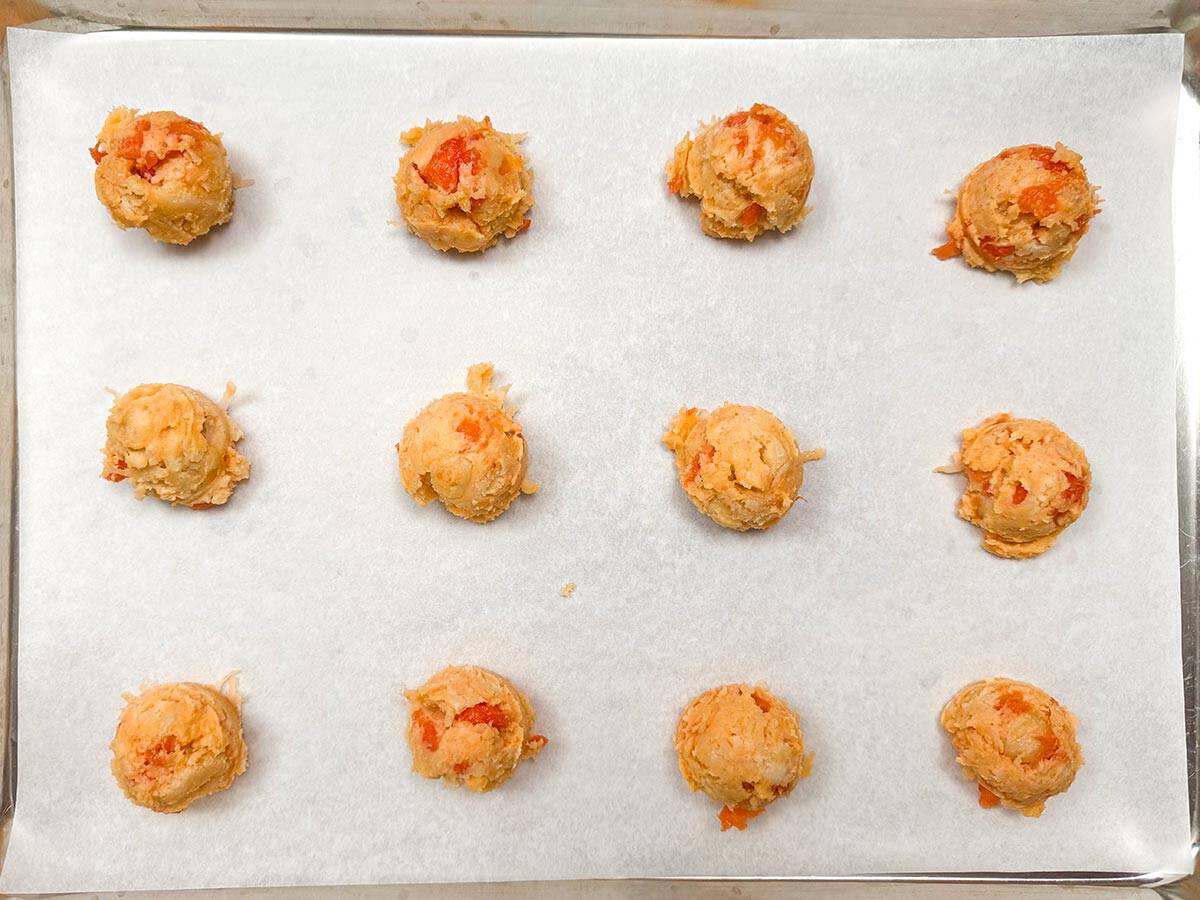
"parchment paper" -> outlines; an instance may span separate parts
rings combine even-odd
[[[1174,35],[999,41],[764,42],[111,33],[73,36],[14,31],[11,42],[16,151],[20,466],[19,780],[15,826],[0,887],[12,891],[595,876],[764,876],[936,871],[1186,871],[1188,840],[1177,574],[1170,172],[1182,39]],[[933,258],[960,177],[1006,145],[1060,140],[1082,151],[1105,210],[1058,281],[1025,286]],[[462,111],[526,133],[537,198],[529,233],[478,258],[438,255],[396,226],[391,183],[403,128]],[[182,251],[115,228],[94,196],[88,147],[111,105],[176,109],[222,131],[244,189],[232,224]],[[1086,448],[1096,472],[1091,508],[1048,555],[1022,564],[990,558],[954,509],[963,481],[931,472],[955,450],[959,430],[998,410],[1055,420]],[[811,215],[795,233],[746,245],[702,236],[695,207],[667,195],[662,170],[677,140],[698,121],[760,99],[778,105],[808,131],[817,160]],[[146,501],[98,478],[110,387],[169,379],[218,394],[229,377],[253,472],[226,508],[200,514]],[[426,401],[462,386],[467,366],[486,359],[512,384],[542,491],[485,528],[416,505],[400,488],[392,445]],[[211,680],[241,669],[251,768],[231,789],[173,818],[126,802],[107,769],[121,693],[153,680]],[[936,721],[942,703],[966,682],[998,673],[1042,684],[1077,714],[1087,765],[1038,821],[979,807]],[[803,501],[770,533],[739,535],[710,524],[683,499],[659,436],[678,407],[728,401],[765,405],[829,457],[808,467]],[[812,777],[743,832],[719,833],[715,805],[684,787],[670,743],[680,707],[710,685],[761,679],[797,708],[816,761]],[[400,692],[452,661],[494,667],[528,692],[550,746],[500,790],[480,797],[411,775]]]

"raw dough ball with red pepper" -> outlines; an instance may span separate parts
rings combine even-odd
[[[955,212],[946,227],[950,241],[932,252],[943,260],[960,253],[970,265],[990,271],[1008,271],[1019,281],[1045,282],[1055,277],[1074,252],[1091,219],[1100,212],[1097,188],[1089,182],[1080,155],[1059,143],[1053,148],[1033,144],[1009,148],[975,168],[964,180],[958,194]]]
[[[689,134],[679,143],[667,168],[669,190],[683,198],[695,195],[701,202],[700,220],[703,231],[712,237],[751,240],[769,230],[787,231],[802,220],[808,211],[805,207],[814,173],[814,162],[806,134],[777,109],[757,102],[749,111],[739,111],[700,127],[694,139]]]
[[[220,137],[209,132],[202,124],[168,111],[139,114],[136,110],[118,106],[110,113],[91,152],[96,163],[95,184],[97,195],[120,228],[143,228],[158,241],[184,245],[231,219],[234,206],[234,179]]]
[[[239,697],[234,676],[215,686],[193,683],[171,683],[152,686],[136,696],[126,695],[127,704],[121,715],[111,747],[113,753],[112,772],[128,799],[155,812],[178,813],[200,798],[226,789],[247,768],[247,749],[243,739]]]
[[[546,737],[533,733],[535,717],[527,698],[503,677],[485,669],[472,666],[450,666],[438,672],[418,689],[404,692],[411,707],[407,738],[412,754],[414,771],[427,778],[440,778],[455,786],[464,786],[476,792],[486,792],[509,780],[522,760],[536,756],[547,743]]]
[[[980,805],[987,808],[999,805],[1018,810],[1028,817],[1041,816],[1047,798],[1067,791],[1084,760],[1076,738],[1076,718],[1047,693],[1029,684],[1005,678],[995,678],[971,683],[952,698],[941,713],[941,723],[949,735],[965,776],[978,784]]]
[[[532,186],[533,176],[517,146],[523,136],[496,131],[487,116],[481,122],[461,116],[454,122],[429,122],[402,135],[402,140],[412,148],[402,157],[394,180],[396,198],[409,230],[440,251],[477,252],[493,246],[502,235],[510,238],[527,229],[531,221],[525,216],[533,204]]]
[[[722,832],[733,826],[744,831],[748,820],[760,814],[769,803],[790,793],[800,779],[809,777],[813,753],[806,753],[797,715],[781,700],[761,685],[732,684],[712,689],[695,698],[684,710],[677,725],[675,743],[680,771],[691,790],[700,790],[723,806],[719,816]]]
[[[129,480],[139,501],[149,494],[169,502],[202,509],[227,502],[236,485],[249,476],[250,464],[234,448],[242,433],[225,410],[235,389],[230,383],[220,405],[192,388],[174,384],[142,384],[116,399],[108,417],[102,477],[113,482]]]
[[[525,480],[529,458],[521,427],[512,416],[516,411],[504,404],[509,386],[491,389],[492,363],[480,363],[468,369],[467,392],[448,394],[432,402],[407,424],[397,448],[401,481],[406,491],[423,507],[436,498],[454,515],[484,524],[501,515],[520,493],[534,493],[538,486]]]
[[[683,490],[694,505],[720,525],[740,531],[771,528],[792,507],[802,485],[804,463],[824,457],[824,450],[800,451],[790,430],[770,412],[756,407],[726,404],[711,412],[688,407],[679,411],[662,440],[675,453],[677,474]]]
[[[962,470],[968,480],[959,505],[960,516],[983,530],[983,548],[998,556],[1017,559],[1039,555],[1051,547],[1061,532],[1077,520],[1087,506],[1092,475],[1084,450],[1052,422],[1032,419],[1014,419],[1006,413],[989,417],[977,427],[964,430],[957,464],[948,471]]]

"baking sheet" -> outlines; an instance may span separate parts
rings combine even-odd
[[[75,37],[19,31],[10,33],[16,168],[20,473],[19,773],[16,818],[0,888],[11,891],[607,876],[769,876],[939,871],[1190,871],[1179,648],[1170,178],[1181,47],[1179,35],[1022,40],[769,42],[108,33]],[[1081,150],[1106,207],[1058,282],[1025,287],[932,258],[960,176],[1005,145],[1057,139]],[[527,133],[537,199],[531,232],[476,259],[440,256],[395,227],[390,183],[404,127],[463,111]],[[1047,556],[1018,565],[988,557],[953,509],[961,481],[931,473],[954,449],[958,430],[999,409],[1056,420],[1087,449],[1097,480],[1088,512]],[[176,108],[222,132],[245,189],[233,224],[183,251],[113,228],[92,194],[89,147],[108,107]],[[696,121],[760,99],[780,106],[808,131],[817,161],[811,215],[795,234],[742,245],[702,237],[694,208],[665,194],[661,170],[678,137]],[[227,377],[240,385],[233,409],[254,474],[226,508],[201,515],[144,502],[97,478],[109,387],[170,379],[218,394]],[[415,505],[400,490],[392,446],[407,419],[485,358],[513,383],[541,492],[484,528]],[[151,679],[212,679],[241,668],[251,769],[230,790],[172,818],[127,803],[108,774],[108,745],[125,691]],[[1036,821],[978,808],[937,724],[939,706],[964,682],[1000,672],[1046,686],[1078,715],[1086,763],[1075,785]],[[740,834],[718,832],[714,806],[678,778],[670,742],[677,711],[699,690],[731,680],[764,680],[799,710],[816,762],[813,777]],[[808,467],[804,502],[769,533],[736,535],[704,521],[682,497],[658,437],[678,405],[763,404],[829,457]],[[450,661],[494,667],[528,691],[551,746],[498,792],[476,797],[409,774],[401,691]]]

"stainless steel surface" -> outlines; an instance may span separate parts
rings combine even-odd
[[[1197,0],[1054,0],[826,0],[488,0],[417,0],[405,4],[387,0],[342,0],[336,4],[314,0],[68,0],[47,4],[54,14],[125,26],[321,29],[567,33],[757,37],[922,37],[1108,33],[1169,29],[1197,12]]]
[[[1183,126],[1177,151],[1174,211],[1178,332],[1178,404],[1177,408],[1182,649],[1187,737],[1189,795],[1194,856],[1200,837],[1200,772],[1198,766],[1200,699],[1200,549],[1200,494],[1198,487],[1200,428],[1200,303],[1200,173],[1200,132],[1195,128],[1200,116],[1200,27],[1193,27],[1186,39],[1180,114]],[[1193,874],[1191,887],[1200,895],[1200,878]]]
[[[1200,0],[1162,4],[1140,0],[1074,0],[1049,4],[1036,0],[924,0],[850,3],[833,0],[806,3],[705,0],[465,2],[461,0],[419,0],[409,5],[380,0],[345,0],[337,5],[309,0],[88,0],[49,4],[58,18],[38,22],[34,27],[79,32],[122,26],[387,30],[809,37],[1007,36],[1164,30],[1188,31],[1184,102],[1200,123]],[[92,896],[143,898],[308,898],[335,896],[354,898],[539,897],[781,897],[785,896],[898,897],[1122,897],[1141,887],[1156,887],[1163,896],[1200,898],[1200,875],[1171,884],[1155,873],[994,873],[894,876],[885,873],[838,884],[813,878],[792,882],[601,881],[499,885],[360,886],[341,888],[271,888]],[[1187,135],[1189,177],[1176,183],[1178,370],[1177,428],[1182,648],[1193,848],[1200,838],[1198,735],[1200,692],[1200,445],[1200,128]],[[0,110],[0,611],[0,737],[3,753],[0,787],[0,862],[6,847],[13,814],[16,783],[16,586],[18,531],[16,469],[13,199],[7,54],[0,57],[3,100]]]
[[[217,891],[187,891],[172,893],[130,892],[119,895],[89,895],[111,900],[203,900],[322,900],[333,897],[343,900],[751,900],[811,900],[818,897],[822,900],[1140,900],[1149,900],[1148,891],[1129,887],[1072,887],[1012,885],[807,883],[768,881],[740,882],[690,882],[655,880],[630,880],[626,881],[520,882],[497,884],[354,886],[335,888],[232,889]]]
[[[0,593],[0,720],[0,747],[3,755],[0,761],[0,866],[7,848],[14,809],[16,762],[15,703],[16,699],[16,589],[17,541],[15,511],[16,494],[15,345],[14,313],[15,287],[14,221],[12,179],[11,111],[9,101],[9,75],[6,53],[0,61],[0,82],[3,86],[3,101],[0,113],[0,179]]]

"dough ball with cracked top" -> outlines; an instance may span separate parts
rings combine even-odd
[[[689,133],[678,145],[667,168],[668,188],[682,198],[693,196],[699,198],[701,229],[710,236],[751,241],[768,230],[787,232],[802,220],[809,210],[805,207],[814,173],[814,162],[806,134],[777,109],[757,102],[749,111],[739,111],[700,127],[694,139]]]
[[[1048,550],[1067,527],[1079,519],[1088,503],[1092,472],[1083,449],[1052,422],[1033,419],[1014,419],[1006,412],[988,418],[977,427],[964,430],[957,465],[948,471],[961,470],[968,480],[959,504],[959,516],[983,530],[983,547],[994,555],[1016,559],[1030,558]]]
[[[533,174],[517,146],[524,136],[496,131],[486,115],[481,122],[461,115],[455,122],[430,122],[406,132],[401,139],[412,148],[401,158],[394,181],[396,198],[408,230],[439,251],[478,252],[495,245],[501,236],[513,238],[531,225],[526,215],[533,205]]]
[[[116,399],[107,419],[107,435],[101,477],[113,482],[129,480],[139,501],[149,494],[168,502],[200,509],[226,503],[237,484],[249,476],[250,464],[234,449],[243,434],[225,410],[236,388],[229,383],[220,405],[196,390],[178,384],[142,384]]]
[[[968,264],[990,272],[1006,271],[1019,281],[1045,282],[1055,277],[1074,252],[1091,219],[1100,212],[1097,188],[1090,184],[1080,155],[1059,143],[1053,148],[1033,144],[1008,148],[968,173],[958,193],[955,211],[947,226],[948,242],[932,252],[943,260],[960,253]]]
[[[972,683],[961,690],[947,703],[941,714],[941,722],[950,738],[964,775],[978,784],[980,805],[987,808],[999,805],[1018,810],[1030,818],[1042,815],[1046,799],[1068,790],[1084,760],[1076,738],[1076,718],[1046,692],[1030,684],[1005,678],[993,678]]]
[[[790,430],[777,417],[760,408],[726,403],[712,412],[686,407],[678,413],[662,440],[675,453],[677,474],[681,487],[694,505],[719,525],[739,531],[770,528],[784,516],[798,497],[804,474],[804,463],[825,457],[823,449],[801,452]]]
[[[482,362],[468,369],[467,392],[448,394],[432,402],[407,424],[397,448],[401,481],[406,491],[423,507],[436,498],[455,516],[484,524],[503,513],[520,493],[534,493],[538,486],[527,481],[528,456],[525,438],[511,408],[505,404],[508,386],[496,389],[490,387],[494,366]]]
[[[137,110],[119,106],[111,111],[90,151],[96,164],[95,185],[97,195],[120,228],[142,228],[157,241],[184,246],[233,218],[235,180],[220,136],[213,134],[202,124],[167,110],[139,114]]]
[[[769,804],[791,792],[800,779],[809,777],[813,753],[806,753],[798,718],[788,705],[761,685],[732,684],[709,690],[691,701],[680,716],[674,739],[680,771],[691,790],[700,790],[723,806],[719,816],[722,832],[733,826],[744,831],[748,820],[760,814]]]
[[[450,666],[438,672],[419,688],[404,693],[411,706],[407,736],[413,759],[413,771],[427,778],[437,779],[478,792],[489,791],[510,779],[521,761],[535,757],[547,743],[546,737],[533,733],[535,716],[527,698],[508,681],[496,673],[475,666]]]
[[[126,695],[127,704],[120,717],[112,745],[112,771],[123,792],[134,803],[160,813],[177,813],[199,798],[227,789],[247,768],[247,749],[242,735],[241,702],[234,675],[214,686],[187,682],[153,685],[136,696]]]

